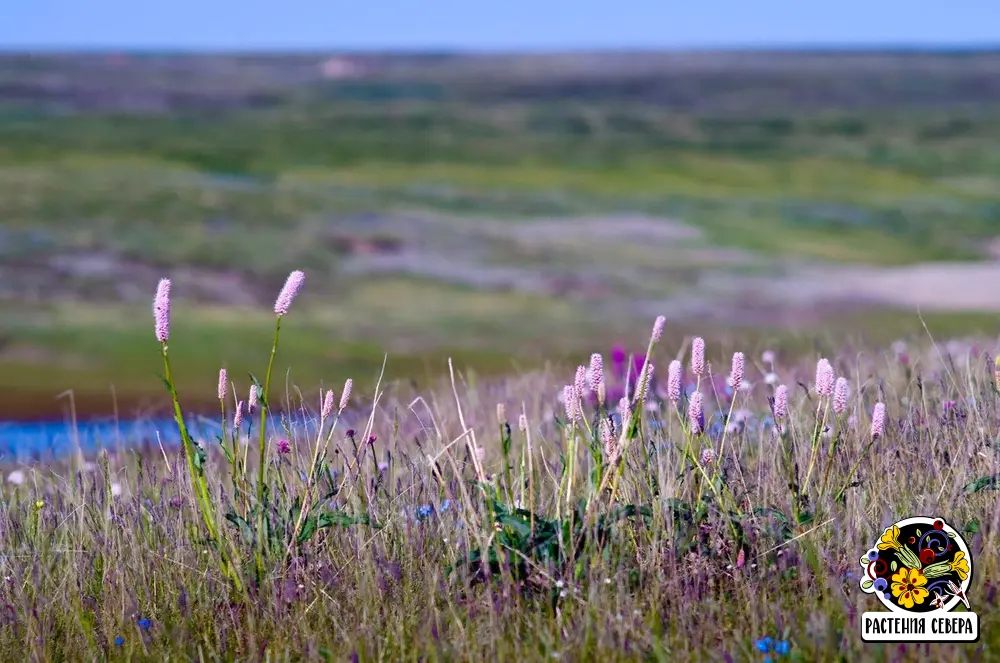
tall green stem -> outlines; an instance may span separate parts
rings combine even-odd
[[[204,474],[203,467],[200,462],[196,465],[195,460],[196,449],[193,441],[186,427],[178,395],[172,379],[167,344],[161,343],[164,366],[164,380],[167,385],[171,395],[175,418],[181,437],[196,499],[210,537],[216,544],[220,557],[223,572],[231,578],[237,590],[242,592],[242,583],[238,574],[230,563],[224,547],[224,542],[215,523],[206,480]]]
[[[264,529],[265,515],[264,494],[266,458],[266,424],[268,413],[270,408],[269,389],[274,361],[277,350],[280,330],[281,316],[276,317],[275,332],[262,394],[258,394],[259,399],[260,413],[259,462],[258,472],[257,495],[258,517],[258,545],[257,564],[259,574],[263,569],[263,549],[265,536]]]

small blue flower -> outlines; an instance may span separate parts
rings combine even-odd
[[[774,644],[773,638],[767,636],[755,642],[754,644],[759,653],[768,653],[773,650]]]
[[[884,592],[886,591],[888,585],[887,581],[883,578],[879,578],[874,581],[874,586],[877,591]]]
[[[782,640],[782,641],[777,642],[774,648],[775,653],[783,656],[788,654],[790,650],[790,643],[787,641]]]
[[[140,618],[137,623],[141,629],[146,630],[150,628],[152,624],[150,620],[145,618]]]
[[[441,510],[442,512],[446,511],[450,508],[451,504],[451,503],[449,499],[444,499],[441,505]]]
[[[433,512],[433,506],[428,504],[429,505],[423,505],[416,508],[416,515],[418,519],[423,519],[431,516]]]
[[[868,550],[867,556],[868,560],[873,562],[877,560],[879,556],[879,552],[877,550],[873,549],[869,551]]]
[[[773,659],[769,656],[768,656],[763,659],[764,663],[773,663]]]
[[[120,636],[119,636],[115,638],[114,642],[115,646],[123,646],[125,641],[124,637]]]

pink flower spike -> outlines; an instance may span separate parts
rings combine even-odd
[[[705,341],[700,337],[693,338],[691,353],[691,367],[693,375],[700,377],[704,374],[705,366]]]
[[[648,392],[650,384],[652,383],[654,370],[654,366],[651,362],[647,362],[639,376],[637,383],[637,390],[635,396],[636,400],[640,401],[644,401]]]
[[[325,395],[322,406],[321,413],[321,419],[325,420],[332,415],[335,404],[335,395],[333,390],[328,390]]]
[[[742,382],[744,376],[745,362],[743,352],[735,352],[732,358],[731,376],[732,387],[734,392],[738,391]]]
[[[587,367],[582,365],[577,367],[574,380],[574,386],[578,394],[582,396],[586,393],[587,381]]]
[[[822,358],[817,362],[815,388],[817,394],[821,396],[831,396],[833,392],[834,382],[834,372],[829,360]]]
[[[629,401],[624,396],[619,400],[618,409],[622,422],[623,430],[627,430],[628,425],[631,419],[631,409]]]
[[[697,391],[692,393],[689,399],[688,412],[688,421],[692,435],[699,435],[704,429],[703,395]]]
[[[238,401],[235,410],[233,418],[233,424],[234,428],[238,430],[242,425],[244,410],[244,401]]]
[[[248,413],[252,415],[256,412],[259,404],[259,397],[258,390],[256,385],[251,385],[247,404]]]
[[[344,388],[340,399],[339,408],[341,411],[345,409],[349,403],[353,387],[353,380],[349,378],[345,382]]]
[[[655,320],[652,332],[651,339],[652,343],[656,343],[659,342],[663,332],[665,324],[665,316],[659,315]]]
[[[588,378],[591,389],[596,392],[604,382],[603,356],[597,352],[591,355]]]
[[[565,385],[563,391],[563,398],[565,411],[568,422],[575,423],[579,417],[579,398],[574,385]]]
[[[169,337],[170,325],[170,302],[171,280],[163,278],[159,281],[156,292],[153,305],[153,311],[155,326],[155,333],[157,340],[161,343],[166,343]]]
[[[225,368],[221,368],[219,372],[218,389],[218,397],[220,401],[224,401],[225,399],[228,385],[227,372]]]
[[[834,388],[833,408],[835,413],[839,415],[844,413],[846,410],[849,392],[849,385],[847,381],[844,377],[839,377],[836,381]]]
[[[787,386],[782,384],[776,388],[774,398],[774,415],[776,419],[783,419],[787,417],[788,413],[788,390]]]
[[[290,442],[286,439],[279,439],[276,446],[278,454],[286,454],[290,453],[291,449]]]
[[[667,394],[670,401],[676,405],[679,401],[681,396],[682,368],[681,362],[677,360],[673,360],[668,367]]]
[[[288,311],[293,301],[297,295],[303,284],[305,276],[303,272],[297,270],[290,273],[276,300],[274,311],[279,317],[285,315]]]
[[[871,436],[873,440],[878,439],[884,436],[885,430],[886,409],[884,404],[880,402],[874,406],[872,417],[871,430]]]

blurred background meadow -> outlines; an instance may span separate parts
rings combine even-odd
[[[235,377],[261,371],[269,338],[270,304],[290,269],[304,269],[309,281],[276,371],[307,390],[354,374],[361,388],[371,388],[387,352],[387,380],[423,380],[441,372],[448,355],[463,369],[492,376],[585,357],[614,343],[641,344],[650,318],[662,312],[674,339],[694,331],[723,344],[738,335],[747,351],[792,344],[809,347],[848,335],[884,343],[925,331],[917,312],[937,335],[995,333],[1000,295],[1000,51],[978,50],[796,50],[527,53],[332,52],[236,54],[115,51],[11,52],[0,55],[0,420],[60,420],[74,401],[77,416],[154,416],[166,407],[148,304],[160,276],[175,281],[176,379],[188,400],[214,409],[214,373],[221,364]]]

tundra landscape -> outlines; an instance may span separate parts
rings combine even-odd
[[[387,660],[989,661],[1000,644],[996,589],[1000,560],[1000,364],[996,330],[1000,308],[1000,54],[993,52],[785,52],[523,55],[189,55],[106,53],[0,55],[0,451],[2,455],[0,659],[9,660]],[[879,602],[862,588],[864,556],[893,523],[912,516],[940,517],[966,541],[969,561],[951,557],[980,625],[976,644],[863,643],[859,620]],[[921,604],[935,597],[905,578],[883,588]],[[910,570],[933,587],[934,563]]]

